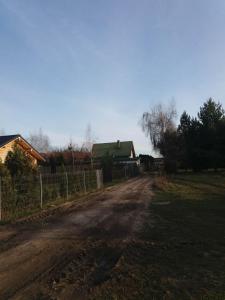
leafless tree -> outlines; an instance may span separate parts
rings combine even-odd
[[[72,138],[71,137],[68,147],[68,149],[71,153],[72,158],[73,172],[75,169],[75,162],[74,151],[75,151],[79,150],[79,146],[73,142]]]
[[[47,152],[51,150],[51,146],[49,137],[45,134],[43,132],[41,128],[40,128],[38,132],[31,133],[29,137],[28,136],[28,140],[32,146],[40,152],[43,152],[41,153]]]
[[[69,151],[79,151],[80,150],[80,146],[79,148],[78,144],[74,143],[71,137],[67,148]]]
[[[164,106],[161,104],[159,104],[151,108],[149,112],[144,112],[141,119],[141,126],[147,137],[149,137],[152,144],[155,150],[158,150],[159,146],[159,145],[162,141],[163,138],[166,131],[171,131],[175,130],[175,121],[177,114],[174,102],[171,102],[168,106]]]
[[[94,141],[95,143],[95,138],[94,138],[90,122],[87,126],[85,133],[85,140],[82,146],[82,149],[87,151],[90,152],[91,152]]]

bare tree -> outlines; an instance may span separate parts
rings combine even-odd
[[[38,132],[31,133],[29,137],[28,136],[28,140],[32,146],[40,152],[45,153],[43,152],[47,152],[51,150],[50,140],[48,136],[47,135],[43,133],[42,129],[40,128]]]
[[[82,149],[87,151],[90,152],[91,152],[93,144],[95,141],[94,137],[93,136],[92,127],[91,129],[91,125],[90,122],[87,126],[85,133],[85,140],[82,146]]]
[[[159,150],[159,145],[161,144],[164,137],[165,132],[172,131],[176,130],[175,129],[175,119],[177,115],[175,105],[172,101],[168,106],[164,106],[161,104],[159,104],[151,108],[149,112],[144,112],[141,119],[141,123],[142,129],[145,133],[147,137],[149,137],[152,144],[155,150]]]
[[[73,170],[74,172],[75,168],[75,161],[74,152],[76,151],[80,151],[80,149],[77,143],[76,145],[73,141],[71,137],[68,147],[68,149],[71,153],[72,160]]]
[[[67,148],[69,151],[79,151],[80,150],[80,146],[79,148],[78,144],[74,143],[71,137]]]

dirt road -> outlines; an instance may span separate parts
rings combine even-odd
[[[82,204],[74,202],[59,209],[52,215],[12,225],[2,226],[0,230],[0,299],[67,299],[91,299],[92,292],[109,278],[119,262],[125,249],[142,224],[146,216],[146,209],[151,198],[150,178],[136,178],[108,189],[103,192],[90,195],[82,200]]]

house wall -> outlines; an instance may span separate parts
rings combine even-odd
[[[0,159],[2,163],[4,163],[6,158],[9,151],[13,151],[13,147],[16,145],[23,151],[25,152],[27,156],[31,159],[33,165],[37,165],[37,159],[32,156],[26,151],[21,147],[19,143],[18,144],[15,140],[8,143],[2,147],[0,149]]]
[[[2,163],[4,163],[7,155],[9,151],[12,151],[13,149],[13,147],[15,143],[15,141],[12,141],[2,147],[0,149],[0,158]]]

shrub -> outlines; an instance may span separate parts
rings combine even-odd
[[[13,150],[8,153],[5,162],[5,164],[9,171],[12,177],[13,176],[29,175],[33,173],[34,173],[35,169],[35,165],[34,167],[31,160],[20,148],[19,149],[16,145]]]

